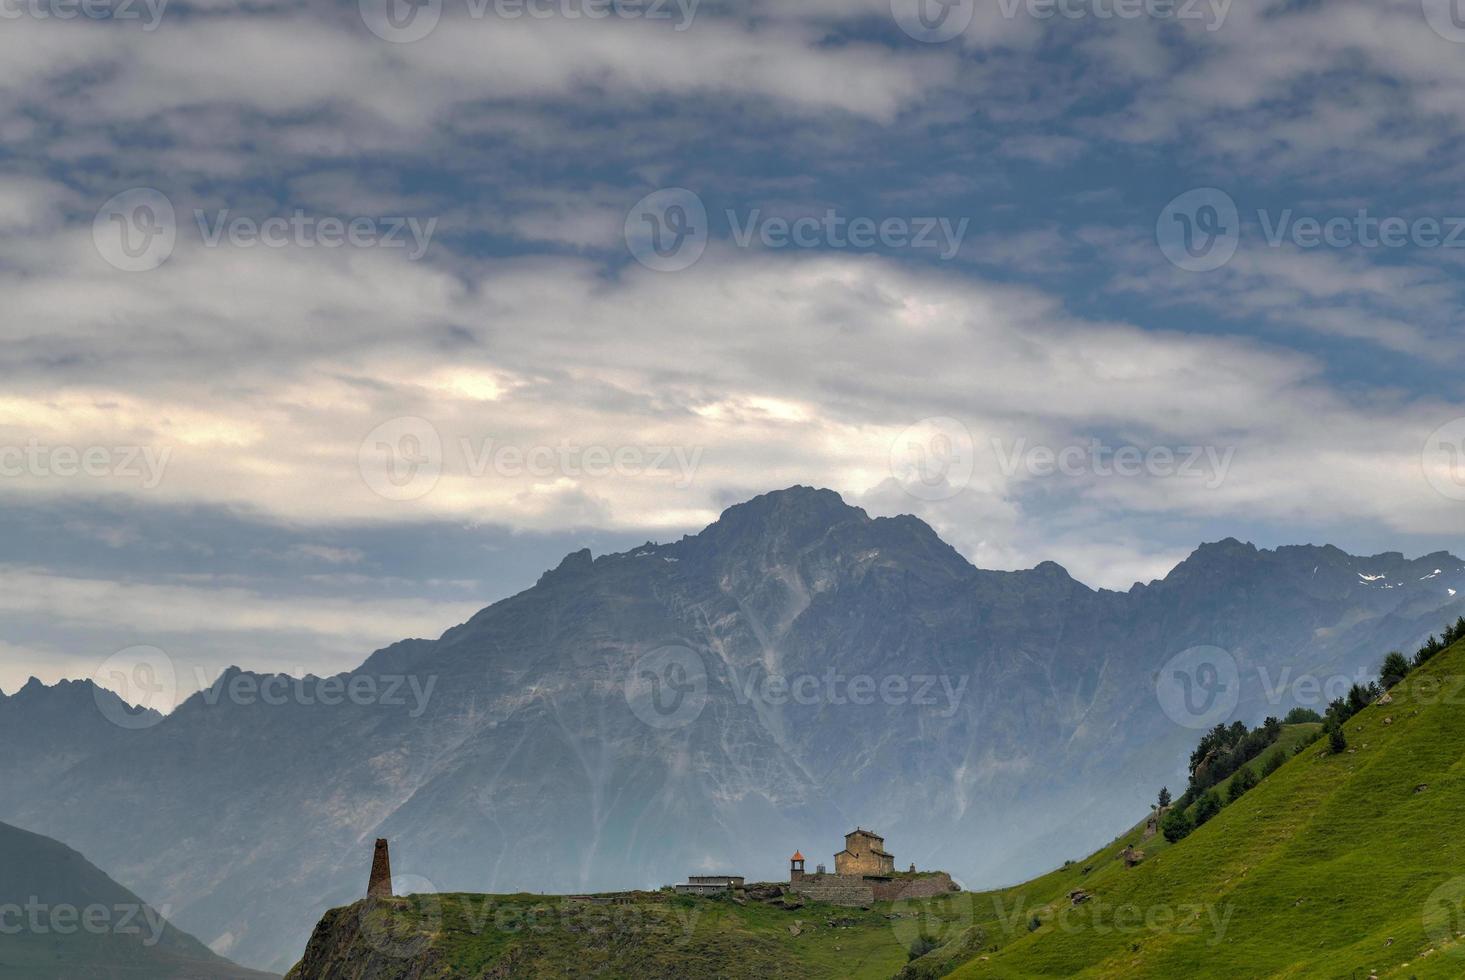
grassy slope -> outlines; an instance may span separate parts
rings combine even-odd
[[[1350,751],[1332,757],[1321,741],[1303,752],[1186,840],[1171,846],[1158,837],[1142,844],[1148,859],[1128,870],[1117,857],[1134,832],[1090,859],[1008,891],[971,896],[973,921],[988,927],[984,951],[955,970],[955,977],[1342,977],[1370,975],[1429,978],[1465,976],[1465,917],[1458,912],[1465,891],[1465,842],[1459,829],[1465,808],[1465,694],[1453,688],[1465,678],[1465,643],[1442,653],[1392,691],[1393,704],[1370,706],[1345,725]],[[1066,895],[1081,887],[1094,897],[1074,909]],[[1449,919],[1436,890],[1443,887],[1457,914]],[[1041,925],[1028,931],[1034,909]]]
[[[941,903],[879,903],[867,911],[811,903],[795,910],[752,901],[740,906],[727,899],[645,896],[630,906],[583,906],[558,897],[526,895],[505,896],[445,895],[420,896],[332,911],[316,935],[353,933],[353,921],[364,915],[373,922],[343,948],[319,959],[311,949],[291,978],[322,976],[322,962],[359,967],[375,951],[372,976],[394,977],[427,961],[433,965],[422,977],[512,976],[516,978],[633,977],[642,980],[691,977],[892,978],[909,960],[908,948],[923,921],[941,922],[946,913]],[[398,950],[398,955],[379,955],[385,949]],[[789,929],[802,922],[798,936]]]

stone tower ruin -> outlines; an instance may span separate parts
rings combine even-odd
[[[388,839],[376,839],[375,847],[367,895],[368,898],[393,898],[392,881]]]

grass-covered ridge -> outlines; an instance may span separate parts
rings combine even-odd
[[[323,919],[290,980],[369,977],[373,980],[601,977],[671,980],[696,977],[883,980],[893,976],[909,961],[923,929],[933,922],[942,928],[951,906],[940,901],[879,903],[868,909],[837,907],[775,896],[764,899],[699,898],[655,892],[588,900],[554,896],[431,895],[363,902],[331,912]]]
[[[1346,749],[1334,754],[1327,738],[1315,741],[1185,839],[1170,845],[1161,834],[1141,843],[1138,829],[1092,858],[1005,892],[970,895],[973,923],[987,926],[987,946],[964,955],[955,977],[1369,977],[1457,978],[1465,974],[1465,842],[1459,829],[1465,814],[1465,642],[1430,656],[1388,692],[1387,702],[1369,705],[1345,721]],[[1146,852],[1143,862],[1127,868],[1120,854],[1131,841]]]

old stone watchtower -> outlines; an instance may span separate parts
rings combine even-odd
[[[367,894],[367,898],[393,898],[392,879],[388,839],[376,839],[375,847]]]

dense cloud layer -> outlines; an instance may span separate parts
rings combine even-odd
[[[1030,3],[977,4],[968,30],[947,44],[913,41],[887,3],[668,5],[670,20],[642,17],[500,17],[447,1],[436,29],[410,44],[382,40],[371,6],[165,4],[113,21],[57,20],[32,3],[0,33],[0,133],[9,159],[0,186],[1,492],[14,508],[109,509],[65,554],[15,545],[0,554],[15,642],[0,655],[0,687],[10,689],[47,663],[76,676],[117,648],[158,637],[211,665],[273,656],[272,666],[340,667],[399,635],[432,634],[538,572],[567,538],[603,534],[607,543],[694,531],[739,498],[794,483],[832,486],[877,513],[917,511],[978,564],[1008,568],[1056,558],[1092,584],[1120,587],[1161,574],[1202,538],[1235,534],[1265,543],[1331,540],[1355,550],[1459,548],[1463,489],[1426,449],[1437,430],[1465,414],[1449,365],[1458,360],[1459,249],[1419,240],[1419,219],[1451,229],[1465,49],[1419,3],[1201,4],[1202,17],[1113,17],[1114,4],[1071,4],[1044,20]],[[691,187],[709,212],[710,243],[698,263],[657,273],[629,259],[623,230],[638,201],[664,187]],[[1239,210],[1235,258],[1211,272],[1180,269],[1156,243],[1156,222],[1171,197],[1196,187],[1220,188]],[[173,245],[156,269],[127,272],[105,245],[105,202],[131,187],[157,188],[173,212]],[[511,571],[401,572],[413,547],[364,542],[381,527],[447,528],[492,549],[518,538]],[[237,541],[187,569],[172,559],[191,543],[143,511],[275,529],[305,564],[239,560]],[[855,221],[944,222],[954,251],[848,242]],[[776,222],[812,218],[810,247],[777,247]],[[1368,220],[1413,228],[1404,246],[1367,245]],[[1309,246],[1301,218],[1350,220],[1337,237]],[[186,614],[194,607],[231,610],[204,623]],[[127,572],[111,570],[106,552],[128,554]],[[330,245],[357,221],[355,244]]]

